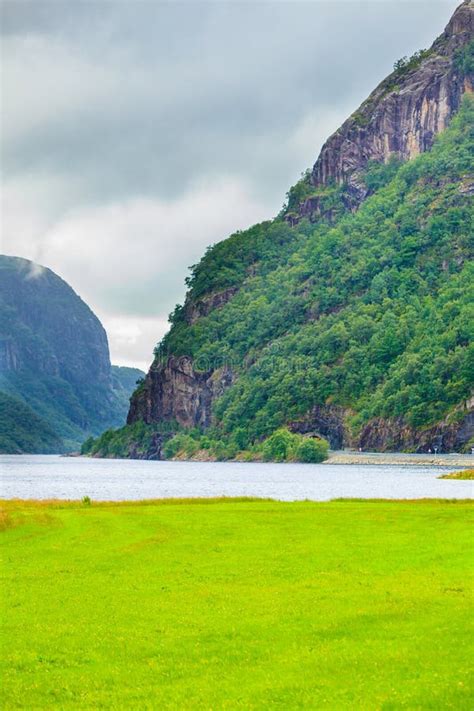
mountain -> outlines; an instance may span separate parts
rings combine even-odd
[[[342,186],[341,199],[348,208],[356,209],[372,190],[363,176],[370,161],[384,163],[394,158],[404,161],[414,158],[432,147],[435,136],[446,128],[452,116],[458,111],[464,93],[472,90],[472,69],[469,65],[469,52],[465,56],[463,51],[469,44],[474,33],[473,6],[469,1],[463,3],[454,14],[445,30],[429,49],[416,52],[411,58],[404,57],[395,63],[393,73],[383,80],[362,104],[326,142],[313,168],[291,196],[294,203],[288,211],[288,218],[304,216],[317,217],[321,210],[320,192],[332,185]],[[304,193],[303,199],[298,199],[298,189]]]
[[[63,442],[50,425],[44,420],[36,415],[34,411],[19,399],[0,392],[0,453],[19,454],[26,452],[43,453],[60,452],[63,448]]]
[[[144,380],[145,373],[139,369],[130,367],[112,365],[111,370],[112,386],[115,397],[119,404],[121,420],[124,422],[129,409],[130,397],[135,390],[138,382]]]
[[[285,428],[295,433],[326,436],[333,447],[360,446],[364,448],[421,450],[436,446],[448,451],[467,447],[474,434],[472,325],[473,285],[472,248],[474,139],[474,3],[468,0],[457,9],[445,30],[430,48],[396,62],[393,72],[327,141],[314,165],[287,194],[287,201],[277,218],[237,233],[208,249],[201,261],[191,268],[186,299],[170,316],[171,329],[157,347],[151,368],[132,398],[126,427],[96,442],[91,450],[98,455],[161,457],[169,433],[187,430],[186,450],[206,449],[219,458],[229,458],[246,449],[257,454],[262,441]]]
[[[124,422],[128,406],[128,396],[133,388],[128,378],[123,385],[121,377],[112,374],[106,333],[99,320],[68,284],[50,270],[27,260],[14,257],[0,256],[0,391],[24,404],[17,417],[13,417],[14,411],[12,400],[8,400],[9,406],[3,413],[1,450],[7,451],[12,440],[19,445],[11,451],[31,451],[36,452],[69,450],[76,447],[90,434],[97,434],[109,426],[117,426]],[[32,410],[31,424],[39,433],[36,439],[32,434],[27,443],[22,436],[18,416],[24,424]]]

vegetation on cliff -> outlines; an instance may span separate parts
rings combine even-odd
[[[246,447],[320,404],[337,404],[352,412],[351,426],[356,430],[375,417],[402,417],[409,426],[424,428],[449,415],[463,417],[463,408],[454,409],[471,395],[474,350],[472,346],[473,327],[472,202],[474,139],[474,98],[466,96],[462,108],[447,130],[436,139],[433,149],[406,164],[370,165],[366,177],[374,192],[355,214],[346,213],[333,224],[322,218],[315,223],[304,220],[293,228],[283,219],[258,225],[210,248],[201,262],[192,268],[189,285],[188,303],[222,287],[239,286],[239,290],[228,303],[189,325],[183,308],[178,306],[171,318],[172,327],[156,350],[156,366],[170,355],[191,355],[197,370],[209,370],[219,363],[228,363],[237,375],[235,382],[216,403],[214,410],[215,432]]]
[[[302,420],[316,407],[335,407],[346,414],[344,424],[356,439],[366,426],[375,421],[397,421],[399,426],[421,431],[443,422],[452,427],[465,418],[474,369],[473,328],[474,320],[473,213],[474,97],[466,96],[460,111],[446,131],[438,136],[432,149],[406,164],[393,159],[386,164],[369,163],[364,178],[371,194],[355,214],[341,207],[343,188],[329,189],[339,194],[340,209],[314,223],[304,219],[292,226],[283,213],[276,220],[257,225],[209,248],[201,262],[191,268],[186,306],[178,306],[170,317],[171,328],[155,351],[154,373],[167,364],[169,357],[190,356],[195,372],[210,373],[224,365],[233,372],[233,382],[212,405],[212,425],[204,432],[196,427],[183,434],[174,424],[175,440],[166,435],[160,457],[193,456],[206,449],[210,458],[224,459],[268,457],[273,434]],[[110,432],[83,450],[101,456],[129,456],[134,447],[134,431],[124,427],[116,433]],[[189,308],[205,297],[231,288],[230,299],[196,319],[188,319]],[[145,445],[161,423],[141,424],[136,452],[147,457]],[[146,378],[134,397],[153,397]],[[296,455],[294,446],[288,459],[311,457],[306,441],[307,455]],[[140,422],[139,400],[135,415]]]
[[[166,459],[202,459],[223,461],[237,459],[244,461],[265,461],[318,463],[327,459],[329,450],[328,441],[319,437],[310,437],[291,432],[285,428],[278,429],[269,437],[246,448],[246,438],[239,431],[234,438],[219,439],[214,431],[204,433],[197,428],[185,430],[175,422],[163,422],[146,425],[142,420],[115,430],[108,430],[96,439],[90,437],[82,444],[81,455],[111,458],[127,458],[131,457],[141,459],[159,458]]]
[[[191,267],[185,304],[177,306],[170,317],[171,328],[156,349],[153,365],[131,400],[127,423],[145,422],[148,427],[173,418],[189,431],[169,447],[192,451],[204,436],[210,450],[225,458],[257,450],[279,430],[327,437],[335,448],[346,445],[390,449],[468,448],[474,432],[474,416],[471,405],[474,366],[473,339],[473,242],[474,146],[473,51],[474,5],[464,1],[433,45],[397,62],[393,71],[325,143],[315,163],[288,192],[285,204],[276,219],[256,225],[209,248],[200,262]]]
[[[456,66],[464,75],[470,75],[474,74],[474,40],[469,41],[464,47],[460,48],[456,54],[455,60]]]

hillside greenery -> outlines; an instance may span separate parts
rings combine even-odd
[[[293,228],[282,219],[256,226],[213,247],[190,273],[188,301],[231,285],[241,288],[227,304],[189,326],[180,308],[171,317],[172,327],[156,350],[156,358],[185,354],[193,357],[197,368],[210,369],[216,363],[228,362],[238,374],[237,382],[222,396],[215,410],[215,428],[226,435],[244,431],[247,444],[268,435],[288,421],[304,414],[315,404],[335,403],[353,410],[355,428],[377,416],[386,418],[402,416],[410,426],[423,427],[439,421],[471,394],[473,368],[474,286],[472,258],[473,210],[470,188],[473,180],[474,136],[474,99],[468,96],[448,129],[438,137],[432,150],[405,164],[369,165],[367,179],[374,191],[355,214],[346,214],[335,223],[303,221]]]
[[[0,453],[5,454],[37,453],[42,454],[61,452],[63,447],[61,439],[49,424],[35,413],[32,409],[20,400],[0,391]]]
[[[98,438],[90,437],[83,442],[80,452],[83,455],[113,458],[125,458],[131,455],[132,448],[136,458],[146,458],[152,446],[155,435],[161,435],[165,437],[171,437],[180,429],[176,422],[164,422],[151,425],[146,425],[142,420],[131,425],[126,425],[121,428],[107,430]]]
[[[112,365],[111,370],[114,389],[122,388],[127,393],[131,393],[135,390],[138,381],[140,381],[144,378],[145,374],[144,372],[137,368],[122,366]]]
[[[265,461],[319,463],[327,459],[329,450],[328,442],[322,438],[305,436],[291,432],[286,428],[279,428],[269,437],[246,448],[247,441],[243,432],[237,431],[233,437],[219,439],[216,432],[204,432],[196,427],[186,431],[175,422],[163,422],[147,425],[142,420],[116,430],[110,429],[97,438],[89,437],[81,446],[81,454],[87,456],[113,458],[157,458],[156,440],[158,436],[162,445],[161,458],[168,459],[203,459],[223,461],[237,459],[244,461]]]
[[[463,405],[471,393],[474,368],[474,311],[473,220],[474,98],[467,95],[459,112],[446,131],[437,137],[432,150],[405,164],[392,160],[385,165],[370,163],[364,178],[371,194],[355,214],[342,209],[342,189],[328,188],[328,195],[341,204],[337,210],[329,203],[329,217],[313,222],[302,220],[292,227],[286,218],[289,204],[309,196],[309,174],[304,174],[297,190],[291,189],[281,215],[272,222],[261,223],[209,248],[200,263],[192,267],[188,280],[187,305],[232,286],[238,290],[226,304],[191,324],[186,321],[186,307],[178,306],[170,316],[171,328],[155,350],[156,366],[170,356],[191,355],[196,370],[207,372],[226,364],[236,373],[235,382],[214,405],[212,426],[204,433],[189,433],[184,450],[202,449],[199,439],[205,435],[206,447],[219,458],[253,455],[274,432],[303,417],[316,405],[338,405],[347,411],[347,423],[355,435],[373,418],[398,418],[411,428],[426,428],[447,417],[452,421],[463,416]]]
[[[144,377],[145,373],[139,369],[131,367],[111,365],[111,370],[112,388],[115,401],[115,411],[120,414],[120,419],[124,421],[129,408],[130,397]]]
[[[0,393],[5,397],[10,397],[23,405],[22,414],[27,410],[32,413],[55,434],[56,448],[47,451],[68,451],[79,448],[86,432],[91,431],[96,435],[103,427],[104,421],[114,425],[125,421],[129,405],[129,399],[139,378],[143,376],[143,372],[137,369],[112,366],[112,387],[110,393],[104,390],[102,394],[109,411],[104,407],[105,415],[100,411],[101,420],[91,422],[91,410],[80,400],[71,384],[62,377],[36,371],[30,368],[23,368],[18,371],[0,374]],[[5,424],[5,435],[11,435],[14,441],[16,434],[16,426],[11,419],[11,431]],[[28,446],[23,452],[44,453],[43,449],[32,449]],[[12,454],[18,451],[5,449]],[[33,419],[31,428],[36,429]],[[89,402],[93,399],[91,391]]]

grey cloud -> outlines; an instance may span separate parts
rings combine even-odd
[[[33,49],[21,42],[38,32],[45,61],[40,67],[25,62],[11,93],[18,93],[18,83],[31,83],[34,99],[27,102],[29,119],[19,141],[9,139],[2,151],[7,168],[13,172],[38,170],[78,172],[84,177],[84,199],[143,193],[173,196],[186,188],[198,175],[230,170],[251,179],[255,185],[273,183],[281,187],[280,173],[293,161],[278,154],[278,147],[306,112],[316,108],[321,112],[362,100],[369,89],[389,71],[394,58],[419,47],[423,34],[428,42],[441,27],[453,3],[402,2],[230,3],[45,3],[6,3],[12,27],[17,14],[17,32],[7,38],[5,59]],[[255,148],[260,149],[267,143],[266,162],[252,160]],[[314,161],[316,147],[308,147],[308,156],[301,170]],[[52,106],[42,122],[36,116],[44,113],[44,104]],[[72,84],[72,94],[65,104],[61,99]],[[15,100],[6,91],[5,101],[15,107]],[[314,144],[321,143],[325,136],[317,135]],[[26,18],[26,7],[34,11]]]
[[[153,308],[161,323],[173,302],[183,298],[184,267],[197,259],[203,247],[253,220],[272,216],[281,206],[286,190],[315,159],[323,141],[391,69],[394,59],[428,45],[442,29],[456,5],[456,1],[398,0],[295,2],[203,2],[99,1],[83,2],[5,0],[2,5],[2,90],[6,111],[1,133],[6,199],[4,223],[5,249],[26,257],[49,260],[62,276],[83,286],[82,296],[94,307],[117,317],[122,314],[150,315]],[[99,228],[117,230],[115,248],[123,257],[130,249],[130,272],[113,281],[108,274],[101,279],[98,265],[88,267],[94,279],[84,279],[88,256],[103,260],[102,270],[107,271],[106,254],[115,245],[109,236],[101,238]],[[238,215],[232,205],[208,203],[202,195],[202,184],[225,201],[225,185],[237,185]],[[88,226],[71,258],[62,247],[83,223]],[[152,249],[159,268],[155,279],[136,255]],[[127,210],[128,230],[119,230],[108,208]],[[177,216],[195,203],[197,193],[200,201],[187,230]],[[166,229],[171,230],[180,259],[166,251]],[[139,217],[135,201],[154,204]],[[159,215],[164,224],[145,224]],[[95,244],[99,239],[105,245],[98,255]],[[166,203],[177,208],[161,213]],[[209,220],[211,211],[219,215],[216,221]]]

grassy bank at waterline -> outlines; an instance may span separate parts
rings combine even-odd
[[[314,708],[347,709],[472,709],[473,699],[469,676],[471,645],[470,631],[473,549],[468,525],[474,509],[468,502],[430,501],[417,502],[347,501],[324,503],[235,500],[167,501],[139,503],[2,502],[3,708],[222,709]]]
[[[474,469],[467,469],[465,470],[457,471],[443,475],[438,478],[442,479],[468,480],[474,480]]]

